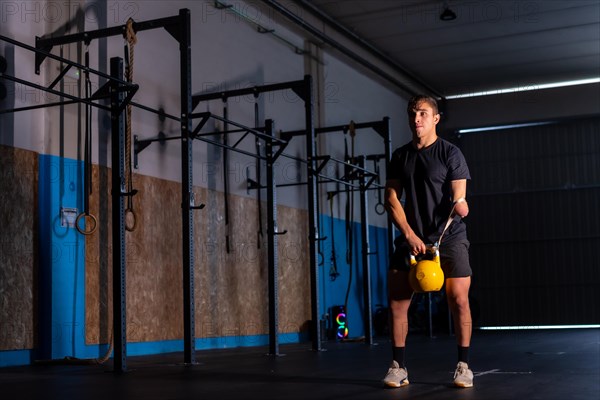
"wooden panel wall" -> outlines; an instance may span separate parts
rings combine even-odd
[[[0,350],[32,349],[36,341],[36,335],[37,269],[37,213],[38,175],[38,155],[33,152],[0,145]]]
[[[263,236],[258,235],[258,203],[255,199],[229,195],[229,224],[225,225],[225,214],[223,193],[196,187],[196,204],[204,203],[206,208],[195,211],[195,249],[196,337],[201,338],[268,334],[267,249],[266,221],[263,221]],[[137,217],[137,228],[127,234],[127,299],[128,341],[139,342],[183,339],[181,208],[180,184],[173,182],[134,174],[134,187],[139,191],[133,202]],[[99,230],[86,240],[86,340],[89,344],[109,342],[112,319],[111,285],[112,243],[110,229],[110,172],[104,168],[94,167],[95,188],[90,204],[99,221]],[[307,212],[280,206],[278,210],[280,230],[289,230],[287,235],[279,236],[280,312],[280,332],[295,332],[306,328],[306,322],[310,317],[308,242],[306,231]],[[229,250],[226,244],[229,236]]]

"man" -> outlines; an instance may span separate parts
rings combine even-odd
[[[390,367],[383,381],[386,387],[402,387],[409,383],[404,359],[406,339],[408,331],[408,312],[413,291],[408,281],[409,261],[411,255],[420,257],[427,252],[427,245],[435,244],[443,236],[439,246],[441,265],[444,272],[447,301],[453,318],[458,348],[458,362],[454,376],[454,384],[458,387],[473,387],[473,372],[468,368],[472,323],[468,295],[472,274],[469,261],[466,227],[462,219],[469,211],[466,199],[466,183],[470,175],[464,156],[457,147],[437,136],[436,126],[440,120],[436,99],[421,94],[410,100],[407,109],[412,137],[412,141],[393,152],[388,171],[385,194],[386,209],[395,226],[400,230],[401,234],[395,241],[395,251],[390,264],[388,283],[393,359]],[[404,205],[399,201],[404,193],[405,198]]]

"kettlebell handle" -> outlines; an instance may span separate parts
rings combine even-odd
[[[427,250],[427,252],[432,253],[433,253],[434,256],[433,261],[437,262],[438,264],[440,261],[439,249],[437,245],[437,244],[433,245],[428,245],[426,246]],[[410,254],[410,263],[411,267],[413,267],[417,265],[416,257],[412,254]]]

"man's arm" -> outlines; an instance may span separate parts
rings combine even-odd
[[[404,210],[400,202],[403,189],[400,180],[389,180],[386,182],[385,195],[385,208],[393,223],[404,235],[411,250],[414,255],[426,252],[426,247],[424,243],[414,232],[408,223]]]
[[[466,191],[467,179],[462,179],[460,180],[455,180],[451,181],[451,194],[454,205],[454,213],[462,218],[466,217],[469,213],[469,209],[468,204],[466,200]]]

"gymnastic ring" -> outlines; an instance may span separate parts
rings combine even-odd
[[[135,230],[137,226],[137,216],[135,212],[132,208],[128,208],[126,209],[125,210],[125,229],[130,232],[136,231]],[[128,223],[129,218],[127,217],[131,214],[133,222],[132,223]]]
[[[383,203],[377,203],[375,206],[375,211],[378,215],[382,215],[386,212],[385,207]]]
[[[92,214],[87,213],[83,212],[78,215],[75,222],[75,226],[79,233],[83,234],[84,235],[90,235],[94,233],[96,231],[97,227],[97,221],[96,217]],[[86,217],[90,217],[93,222],[93,227],[89,230],[87,230],[80,228],[79,222],[81,218],[85,218]]]

